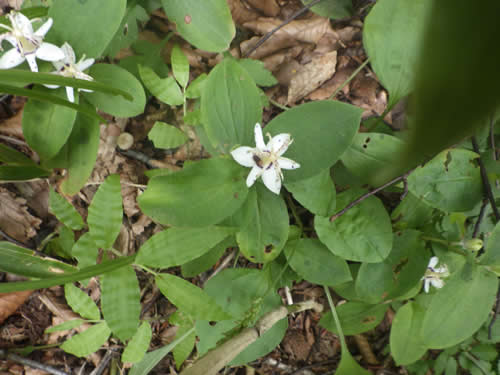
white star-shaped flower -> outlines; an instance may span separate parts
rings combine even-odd
[[[439,267],[436,267],[439,262],[439,258],[435,256],[430,259],[426,272],[422,278],[424,281],[424,289],[426,293],[428,293],[431,285],[438,289],[442,288],[444,285],[444,281],[441,279],[449,276],[449,272],[447,266],[443,265]]]
[[[64,43],[61,48],[64,53],[64,58],[60,60],[52,62],[57,71],[51,73],[71,78],[84,79],[84,80],[93,81],[92,77],[82,72],[88,68],[96,61],[92,58],[86,59],[84,54],[77,64],[73,48],[68,43]],[[66,87],[66,93],[69,101],[74,103],[74,91],[73,87]],[[58,88],[58,85],[44,85],[49,88]],[[92,90],[84,89],[77,89],[88,92],[92,92]]]
[[[58,47],[49,43],[43,42],[44,37],[51,27],[53,22],[50,17],[37,31],[33,31],[32,23],[37,19],[30,20],[21,13],[15,12],[10,12],[7,16],[11,23],[11,27],[1,24],[0,27],[9,30],[0,35],[0,50],[2,50],[1,44],[4,39],[14,47],[3,54],[0,58],[0,69],[8,69],[19,65],[27,60],[31,70],[35,73],[39,70],[36,62],[36,58],[47,61],[54,61],[64,59],[64,52]]]
[[[290,159],[282,157],[292,142],[290,134],[279,134],[273,137],[267,134],[270,139],[266,146],[264,142],[261,125],[257,123],[254,129],[256,147],[254,148],[243,146],[232,151],[231,154],[235,161],[244,166],[252,168],[247,178],[246,183],[250,188],[261,175],[265,186],[275,194],[279,194],[281,188],[283,177],[281,169],[286,169],[290,170],[300,168],[299,164]]]

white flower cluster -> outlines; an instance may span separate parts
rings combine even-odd
[[[448,268],[445,264],[440,266],[441,267],[436,267],[439,262],[439,258],[435,256],[430,259],[426,272],[422,278],[424,281],[424,291],[428,294],[431,285],[438,289],[442,288],[445,284],[443,279],[449,276]]]
[[[77,64],[73,49],[68,43],[64,43],[60,48],[50,43],[44,42],[43,39],[53,24],[53,20],[50,18],[41,26],[35,32],[31,24],[39,19],[29,19],[21,13],[17,12],[10,12],[7,16],[11,24],[11,27],[0,23],[0,27],[8,30],[0,35],[0,52],[2,49],[1,44],[4,40],[11,44],[13,48],[4,53],[0,58],[0,69],[9,69],[18,66],[26,60],[30,67],[31,71],[37,72],[38,68],[36,58],[43,60],[52,62],[56,70],[52,73],[66,77],[82,79],[92,81],[93,78],[82,72],[87,69],[94,63],[94,59],[85,59],[84,55]],[[74,92],[72,87],[66,87],[67,98],[70,102],[74,102]],[[57,88],[60,86],[54,85],[45,85],[50,88]]]

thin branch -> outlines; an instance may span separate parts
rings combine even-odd
[[[328,99],[330,100],[334,99],[339,92],[363,69],[370,61],[370,58],[368,58],[342,83],[342,85],[338,87]]]
[[[53,367],[22,357],[13,353],[9,353],[2,349],[0,349],[0,358],[3,357],[7,359],[32,368],[41,370],[54,375],[70,375],[63,371],[57,369]]]
[[[483,200],[478,218],[475,224],[472,236],[472,238],[477,238],[478,234],[479,234],[479,230],[482,219],[483,221],[484,215],[486,210],[485,210],[488,203],[488,200],[484,199],[486,200]]]
[[[481,158],[477,158],[480,169],[481,177],[483,185],[484,192],[491,205],[495,218],[496,222],[500,221],[500,214],[496,205],[494,196],[488,178],[486,169],[483,162],[482,162]],[[480,156],[480,150],[476,138],[473,136],[471,140],[474,151]]]
[[[478,162],[480,169],[481,177],[483,185],[484,192],[492,208],[495,218],[497,224],[500,220],[500,214],[496,205],[494,196],[488,178],[486,169],[483,162],[482,162],[481,158],[478,158]],[[497,292],[496,302],[492,319],[489,324],[488,329],[488,338],[491,339],[492,335],[492,328],[495,322],[500,311],[500,287]],[[476,138],[473,136],[471,140],[474,151],[478,154],[480,154],[479,147]]]
[[[335,221],[339,217],[346,213],[350,209],[363,201],[373,195],[391,185],[402,180],[404,181],[413,171],[415,169],[411,169],[402,175],[397,177],[392,180],[373,190],[363,195],[354,201],[350,203],[343,209],[330,217],[330,222]]]
[[[244,55],[245,58],[249,56],[258,48],[269,39],[272,35],[285,26],[295,19],[308,11],[312,7],[323,1],[324,0],[313,0],[312,2],[297,11],[293,14],[286,20],[278,26],[270,31],[266,34],[248,51]]]

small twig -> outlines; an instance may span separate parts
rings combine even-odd
[[[270,98],[268,98],[269,102],[276,107],[277,107],[285,111],[289,109],[291,108],[289,107],[288,107],[284,105],[283,105],[276,101]]]
[[[488,200],[484,199],[486,200],[483,200],[480,210],[478,218],[475,224],[472,236],[472,238],[476,238],[478,236],[479,232],[480,225],[482,220],[483,220],[484,216],[486,210],[485,210],[488,203]]]
[[[486,169],[483,162],[482,162],[481,158],[477,158],[480,169],[480,172],[483,185],[484,192],[491,205],[495,218],[496,222],[500,221],[500,214],[496,205],[495,200],[488,178]],[[473,136],[471,140],[474,151],[480,156],[480,150],[476,138]]]
[[[373,195],[391,185],[402,180],[404,180],[412,173],[414,169],[411,169],[402,175],[397,177],[392,180],[373,190],[363,195],[354,201],[350,203],[343,209],[330,217],[330,222],[335,221],[339,217],[346,213],[350,209],[363,201]]]
[[[91,375],[101,375],[104,371],[108,365],[112,358],[115,353],[113,349],[108,349],[102,360],[101,360],[99,364],[90,374]]]
[[[339,92],[359,73],[370,61],[370,58],[367,58],[348,78],[344,81],[342,85],[337,88],[334,92],[328,99],[330,100],[334,99]]]
[[[490,146],[492,150],[493,161],[497,161],[498,159],[498,154],[496,148],[495,142],[494,123],[494,117],[492,114],[490,117]],[[497,189],[500,188],[500,182],[497,178],[495,181],[495,185]]]
[[[270,31],[266,34],[248,51],[244,55],[245,58],[249,56],[275,33],[282,28],[301,15],[307,12],[310,8],[324,0],[313,0],[312,2],[297,11],[293,14],[286,20],[278,26]]]
[[[29,247],[25,244],[15,239],[0,229],[0,237],[3,237],[8,241],[18,246],[29,249]]]
[[[54,375],[70,375],[70,374],[52,367],[20,356],[13,353],[8,353],[4,350],[0,348],[0,356],[12,361],[37,369],[47,372]]]

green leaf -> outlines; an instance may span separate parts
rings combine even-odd
[[[110,336],[111,332],[105,321],[89,328],[83,332],[75,335],[63,343],[60,348],[66,352],[72,354],[78,357],[85,357],[97,351],[107,340]]]
[[[169,319],[169,323],[178,326],[176,334],[176,338],[182,337],[187,332],[191,331],[190,335],[187,338],[174,348],[173,352],[176,368],[179,370],[184,361],[187,359],[193,350],[196,340],[196,335],[194,331],[194,321],[188,316],[180,311],[176,311]]]
[[[312,11],[324,17],[333,19],[346,18],[351,16],[353,12],[352,0],[328,0],[319,3],[311,8],[311,12]],[[306,1],[302,0],[304,5],[308,5],[312,1]]]
[[[254,145],[254,135],[253,131],[255,124],[261,121],[262,111],[262,105],[258,89],[250,75],[233,58],[226,58],[213,69],[204,83],[203,93],[201,99],[201,107],[203,123],[209,140],[220,152],[228,153],[235,145]]]
[[[500,222],[495,225],[495,227],[491,234],[488,238],[485,248],[485,253],[480,259],[480,264],[491,266],[500,266]]]
[[[11,82],[9,83],[23,82],[26,86],[30,83],[47,84],[52,84],[60,86],[70,86],[70,87],[87,89],[115,95],[120,95],[127,99],[132,100],[132,96],[125,91],[119,89],[99,82],[67,77],[50,73],[34,72],[18,69],[10,69],[6,70],[0,70],[0,82]]]
[[[288,243],[285,249],[285,254],[291,268],[307,281],[317,284],[321,284],[329,286],[337,285],[352,280],[348,265],[343,259],[333,255],[318,239],[299,239]]]
[[[234,236],[230,236],[216,245],[202,256],[184,264],[181,267],[182,276],[186,278],[196,276],[212,267],[221,257],[224,253],[228,247],[232,247],[236,246],[236,241]]]
[[[35,167],[36,163],[24,154],[18,151],[3,144],[0,144],[0,162],[6,163],[12,165],[20,166]]]
[[[391,219],[396,229],[419,228],[428,223],[432,217],[434,209],[425,203],[410,192],[408,193],[398,206],[391,212]]]
[[[72,266],[51,258],[41,258],[34,251],[18,246],[6,241],[0,241],[0,268],[1,271],[8,272],[29,277],[47,278],[62,274],[70,274],[75,272],[76,268]]]
[[[143,113],[146,102],[146,97],[141,83],[130,73],[117,65],[107,64],[95,64],[90,69],[89,73],[95,80],[113,87],[119,88],[132,96],[133,100],[131,101],[118,96],[113,96],[98,92],[83,92],[85,98],[96,107],[105,112],[117,117],[132,117]]]
[[[356,301],[352,302],[346,302],[336,307],[344,335],[356,335],[373,329],[381,322],[384,317],[389,305],[385,304],[374,305]],[[321,326],[335,334],[339,334],[338,333],[331,311],[323,315],[319,323]]]
[[[500,84],[500,71],[496,62],[500,60],[500,50],[490,48],[500,37],[500,30],[495,24],[496,16],[500,11],[500,2],[493,0],[482,1],[481,7],[471,7],[467,0],[445,0],[443,1],[430,1],[432,8],[428,21],[424,23],[417,21],[413,14],[407,13],[426,30],[417,67],[417,83],[412,105],[414,115],[414,131],[409,141],[406,158],[401,161],[406,164],[432,157],[436,153],[461,141],[489,122],[492,115],[498,109],[500,102],[497,88]],[[396,35],[401,35],[387,24],[382,27]]]
[[[101,318],[99,309],[95,303],[88,294],[82,291],[81,289],[70,283],[64,285],[64,288],[66,301],[72,310],[84,318],[91,320],[98,320]]]
[[[171,351],[178,345],[183,342],[186,338],[190,336],[195,329],[191,329],[183,335],[172,342],[170,344],[150,352],[146,354],[142,360],[131,368],[129,375],[148,375],[153,368]]]
[[[138,253],[136,263],[157,268],[168,268],[184,264],[203,255],[235,231],[231,228],[211,226],[200,228],[169,228],[155,234],[142,245]]]
[[[49,17],[53,18],[54,22],[49,34],[53,38],[48,40],[55,42],[58,46],[67,41],[73,48],[77,56],[85,54],[89,57],[99,58],[117,31],[126,10],[126,0],[118,0],[104,3],[100,0],[88,0],[84,1],[70,0],[55,0],[49,11]]]
[[[179,46],[175,44],[171,52],[171,63],[174,76],[177,81],[182,88],[185,89],[188,83],[189,79],[189,62],[187,58]]]
[[[85,115],[86,116],[106,124],[106,120],[97,114],[96,115],[95,109],[90,109],[84,106],[69,102],[69,101],[58,96],[47,92],[42,92],[37,89],[26,89],[8,85],[0,84],[0,92],[20,96],[24,96],[38,101],[47,103],[51,104],[55,104],[75,110]]]
[[[342,352],[341,356],[341,360],[339,364],[335,373],[337,375],[371,375],[372,373],[362,368],[352,357],[346,347]]]
[[[227,320],[231,318],[231,315],[227,314],[216,302],[214,298],[210,296],[203,290],[183,279],[169,274],[159,274],[155,279],[158,287],[164,296],[172,303],[177,306],[180,310],[196,319],[201,319],[211,321]]]
[[[106,249],[111,247],[119,234],[122,223],[123,213],[120,180],[120,175],[109,175],[106,179],[100,186],[93,198],[88,210],[88,216],[87,220],[89,227],[89,231],[92,238],[98,247]]]
[[[78,268],[81,269],[90,266],[95,265],[96,263],[98,252],[98,247],[92,238],[91,234],[87,232],[88,233],[83,234],[74,245],[70,253],[78,260]]]
[[[94,266],[88,267],[77,272],[45,279],[33,281],[4,283],[0,284],[0,293],[7,293],[25,290],[32,290],[53,287],[51,286],[62,285],[71,282],[83,280],[129,265],[134,262],[135,256],[129,256],[127,257],[123,257],[116,260],[110,261]]]
[[[400,100],[411,92],[414,86],[417,61],[425,30],[427,15],[432,5],[431,0],[400,1],[396,0],[381,0],[376,3],[366,18],[363,31],[363,44],[371,60],[371,64],[375,72],[382,83],[388,90],[390,95],[388,105],[389,109]]]
[[[52,213],[65,225],[74,230],[78,230],[82,229],[85,225],[82,218],[73,206],[64,198],[57,193],[52,189],[50,189],[49,196],[49,208]]]
[[[469,337],[480,328],[487,318],[496,298],[496,292],[498,288],[498,279],[494,274],[487,271],[482,267],[466,263],[462,269],[454,274],[451,278],[445,281],[445,286],[436,293],[425,313],[421,334],[422,340],[427,347],[434,349],[446,348],[459,343]]]
[[[202,73],[193,80],[189,85],[185,92],[186,97],[190,99],[195,99],[201,97],[202,91],[204,87],[204,85],[208,76],[206,73]],[[187,114],[184,115],[187,116]]]
[[[161,78],[150,68],[146,66],[138,65],[138,69],[141,79],[148,90],[159,100],[167,104],[174,106],[184,104],[184,99],[181,90],[177,83],[173,77]]]
[[[73,125],[77,116],[77,112],[69,108],[49,103],[39,101],[31,99],[25,104],[22,121],[23,130],[23,134],[28,144],[44,159],[49,159],[57,154],[58,152],[66,142],[71,133]],[[39,93],[48,92],[51,89],[42,88],[38,88]]]
[[[245,182],[247,170],[232,160],[220,158],[211,158],[190,164],[178,172],[165,176],[156,177],[151,180],[146,191],[138,199],[140,207],[145,214],[164,224],[180,226],[202,227],[215,224],[232,214],[241,206],[247,197],[248,191]]]
[[[424,318],[425,310],[418,304],[410,301],[400,308],[397,312],[393,320],[390,336],[390,341],[391,353],[398,365],[408,365],[420,359],[425,353],[427,349],[420,337],[420,332]]]
[[[182,131],[171,125],[161,122],[156,121],[151,131],[148,134],[148,138],[153,142],[155,147],[158,148],[169,149],[177,147],[185,143],[189,139]]]
[[[273,136],[282,133],[289,133],[293,139],[293,143],[283,156],[298,162],[302,166],[298,169],[291,171],[283,171],[286,183],[292,182],[318,175],[322,171],[331,167],[351,144],[359,126],[362,110],[352,105],[335,101],[316,101],[300,105],[284,112],[273,119],[264,129],[264,133],[268,132]]]
[[[196,47],[203,50],[211,52],[222,52],[228,49],[230,43],[235,35],[235,28],[227,2],[224,0],[201,1],[197,0],[162,0],[163,7],[169,19],[175,23],[177,27],[177,32],[185,39]]]
[[[269,70],[266,69],[264,63],[261,61],[253,59],[241,59],[237,61],[239,65],[244,68],[253,79],[257,85],[266,87],[276,85],[278,82],[276,78],[272,74]]]
[[[294,182],[285,182],[286,189],[290,191],[295,199],[302,205],[314,214],[321,216],[326,216],[331,215],[335,212],[336,202],[336,190],[328,168],[316,175],[305,179]]]
[[[139,284],[133,267],[124,267],[107,273],[101,276],[100,280],[101,284],[101,307],[103,316],[109,327],[120,340],[125,341],[131,338],[137,330],[139,325],[139,318],[141,310],[140,297],[141,299]]]
[[[18,166],[4,165],[0,165],[0,181],[24,181],[33,179],[38,178],[42,178],[50,176],[51,172],[39,167],[35,166]]]
[[[65,322],[58,325],[49,327],[45,329],[44,333],[49,334],[50,333],[64,331],[73,329],[78,327],[85,323],[85,321],[81,319],[71,319],[73,320],[65,321]]]
[[[408,178],[408,189],[417,197],[431,206],[447,212],[462,212],[472,210],[481,200],[483,191],[479,168],[476,165],[474,160],[479,156],[471,151],[460,149],[450,149],[440,153],[429,162],[422,167],[417,168]]]
[[[282,197],[271,192],[262,184],[257,184],[256,188],[250,190],[246,201],[241,208],[234,216],[234,219],[238,224],[240,231],[236,234],[236,239],[242,253],[251,261],[257,263],[266,263],[276,258],[281,252],[288,238],[289,223],[289,219],[286,205]]]
[[[349,171],[365,182],[375,186],[380,185],[395,177],[383,174],[384,180],[381,180],[381,171],[394,164],[394,156],[403,151],[405,147],[405,143],[398,138],[390,135],[379,133],[357,133],[352,144],[341,157],[343,163]]]
[[[351,208],[343,215],[332,222],[328,217],[316,216],[314,225],[319,238],[334,254],[347,260],[360,261],[370,263],[382,262],[389,254],[392,248],[392,228],[389,216],[380,200],[374,196],[370,196],[361,203]],[[337,207],[341,209],[362,194],[360,190],[349,190],[337,195]]]
[[[413,230],[408,230],[403,232],[398,232],[394,234],[393,247],[388,257],[383,261],[379,263],[363,263],[359,270],[355,285],[356,293],[364,302],[375,303],[396,298],[404,295],[419,284],[426,270],[430,256],[428,252],[425,248],[424,242],[420,239],[421,233]]]
[[[64,161],[64,167],[67,168],[67,175],[61,185],[61,190],[64,194],[71,195],[77,194],[85,184],[90,176],[97,158],[97,153],[99,145],[100,133],[99,121],[79,114],[74,124],[72,132],[65,147],[61,151],[60,156]]]
[[[139,327],[136,332],[132,338],[128,343],[123,352],[121,359],[123,363],[137,363],[141,361],[144,357],[149,346],[152,336],[152,332],[150,324],[147,322],[143,322]]]

